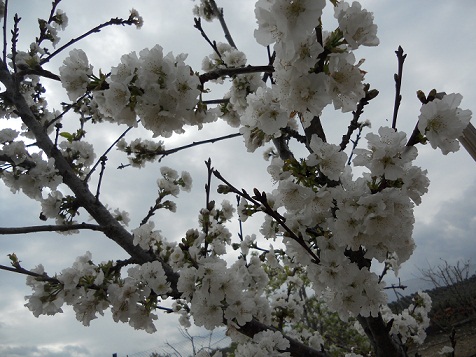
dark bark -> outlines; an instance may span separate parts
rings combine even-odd
[[[401,344],[397,342],[396,337],[392,337],[389,332],[390,329],[384,321],[381,315],[379,313],[378,317],[364,317],[360,315],[357,318],[369,339],[376,357],[408,357]]]

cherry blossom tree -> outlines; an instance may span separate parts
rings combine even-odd
[[[130,258],[96,263],[89,251],[77,258],[73,265],[53,275],[46,272],[42,264],[27,270],[15,253],[9,254],[11,266],[1,265],[1,269],[27,275],[27,284],[32,290],[25,305],[35,316],[61,313],[63,304],[72,305],[78,320],[86,325],[110,308],[114,320],[153,333],[159,311],[176,314],[184,328],[193,324],[211,329],[224,325],[238,346],[234,356],[328,356],[328,346],[319,331],[285,327],[294,326],[309,312],[303,310],[307,296],[317,296],[344,321],[355,318],[377,356],[406,356],[406,342],[423,343],[431,302],[427,294],[420,293],[411,306],[397,316],[388,309],[383,278],[389,270],[397,271],[413,252],[414,207],[429,188],[425,170],[413,164],[418,154],[417,146],[427,142],[445,155],[459,149],[459,139],[470,122],[471,111],[459,108],[463,97],[459,93],[419,92],[421,111],[411,135],[396,129],[405,56],[402,48],[397,48],[396,94],[391,125],[370,132],[370,123],[360,118],[365,108],[379,93],[365,82],[364,62],[356,60],[359,47],[379,45],[373,14],[356,2],[313,0],[257,0],[255,8],[256,21],[255,40],[268,51],[261,66],[248,65],[246,55],[236,47],[221,10],[214,0],[203,0],[194,8],[195,26],[211,49],[199,68],[187,62],[187,55],[168,52],[159,45],[123,55],[109,71],[96,70],[83,50],[76,48],[84,38],[110,26],[141,26],[144,20],[133,8],[127,18],[114,18],[63,44],[57,35],[68,25],[68,16],[58,8],[60,0],[54,0],[49,17],[39,21],[39,33],[27,51],[17,48],[20,18],[14,15],[10,39],[7,35],[8,1],[1,2],[4,27],[4,43],[0,67],[2,122],[22,124],[21,129],[0,129],[0,176],[7,187],[38,202],[41,219],[54,224],[0,229],[0,234],[24,234],[47,231],[76,235],[94,229],[113,241],[125,251]],[[193,187],[190,173],[161,165],[161,158],[200,145],[241,135],[249,153],[267,144],[268,171],[276,189],[268,193],[256,188],[251,192],[235,186],[232,179],[214,168],[210,160],[206,162],[206,204],[198,213],[198,225],[185,230],[180,240],[166,238],[153,218],[158,210],[176,211],[175,197]],[[137,227],[130,227],[127,207],[114,208],[100,196],[106,170],[113,170],[106,156],[116,147],[130,162],[119,167],[133,170],[148,165],[160,165],[160,175],[157,181],[157,197]],[[189,126],[210,130],[220,120],[237,129],[237,133],[171,149],[166,147],[166,138],[184,133]],[[331,106],[351,119],[339,143],[328,143],[322,118],[324,108]],[[105,152],[97,152],[97,143],[88,142],[88,130],[108,130],[113,124],[125,129]],[[259,234],[233,236],[226,225],[235,215],[242,223],[255,214],[263,219]],[[59,81],[70,100],[51,110],[45,98],[44,81]],[[228,43],[212,41],[204,30],[202,21],[219,21]],[[285,277],[280,292],[270,295],[268,289],[270,271]],[[53,58],[68,51],[66,59],[56,72],[45,69]],[[322,19],[323,10],[333,12],[339,27],[328,29]],[[151,131],[153,139],[130,138],[138,127]],[[217,84],[227,88],[225,95],[208,100]],[[93,223],[80,222],[79,214],[89,213]],[[229,197],[219,204],[213,198],[220,193]],[[76,117],[74,130],[63,120]],[[212,180],[220,183],[216,194],[211,190]],[[383,272],[375,271],[376,262],[385,264]],[[275,314],[278,305],[285,314]],[[229,202],[238,199],[236,208]],[[362,167],[356,174],[351,168]]]

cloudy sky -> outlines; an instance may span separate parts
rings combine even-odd
[[[411,132],[419,112],[419,103],[415,96],[417,89],[463,93],[462,107],[476,111],[475,68],[476,44],[472,39],[475,29],[476,1],[437,1],[431,2],[362,0],[363,6],[373,12],[379,28],[380,47],[356,51],[356,57],[366,59],[362,68],[368,72],[365,79],[381,93],[365,111],[363,118],[371,120],[374,130],[382,125],[390,125],[394,96],[393,74],[396,69],[395,51],[400,44],[408,55],[405,65],[402,94],[403,98],[398,124],[398,129]],[[155,348],[166,343],[182,343],[183,339],[177,331],[178,325],[174,316],[159,315],[158,333],[151,335],[122,324],[115,324],[109,316],[96,320],[87,328],[77,322],[71,309],[65,307],[65,313],[57,316],[35,318],[24,306],[24,296],[30,293],[22,276],[0,271],[0,356],[109,356],[116,351],[120,357]],[[75,46],[85,50],[95,69],[105,72],[118,63],[122,54],[160,44],[166,52],[190,54],[187,61],[195,70],[200,70],[201,59],[212,51],[193,27],[192,0],[139,0],[134,2],[123,0],[64,0],[60,6],[69,16],[69,28],[60,36],[66,41],[113,17],[127,17],[132,3],[146,21],[141,31],[134,28],[108,28]],[[419,147],[418,164],[429,171],[430,191],[416,210],[415,239],[418,247],[413,256],[401,270],[400,275],[403,280],[419,275],[418,268],[436,264],[446,258],[450,263],[475,257],[476,204],[476,164],[464,150],[444,156],[428,147]],[[153,218],[156,224],[170,240],[178,240],[187,229],[196,225],[197,212],[204,204],[205,160],[211,156],[213,165],[237,186],[250,190],[255,186],[265,191],[273,188],[266,172],[267,163],[260,156],[247,153],[240,137],[228,141],[195,148],[164,159],[162,164],[191,172],[194,179],[194,192],[181,194],[176,215],[162,213]],[[15,252],[28,269],[42,262],[50,274],[69,266],[77,256],[89,250],[95,261],[124,258],[125,254],[105,237],[89,233],[70,236],[43,233],[20,236],[0,236],[0,264],[9,265],[7,254]],[[160,164],[153,164],[142,170],[129,169],[118,171],[113,169],[127,160],[123,157],[111,154],[101,197],[112,208],[120,207],[132,213],[131,228],[136,227],[155,199],[156,185]],[[266,50],[254,42],[254,2],[250,0],[237,1],[223,0],[218,2],[224,9],[225,17],[238,48],[246,53],[249,64],[262,65],[267,63]],[[0,227],[13,227],[41,224],[39,205],[19,194],[13,195],[2,183],[0,187]],[[10,15],[17,11],[22,18],[19,49],[25,49],[37,34],[35,19],[48,17],[50,1],[43,0],[11,1]],[[174,136],[166,141],[167,148],[171,148],[195,141],[236,132],[224,125],[213,125],[199,132],[191,128],[185,135]],[[338,140],[347,126],[351,116],[326,110],[323,123],[329,137]],[[123,129],[109,124],[105,132],[93,126],[88,133],[88,141],[98,143],[98,152],[109,145]],[[59,103],[67,98],[58,86],[45,80],[49,92],[48,99],[51,108],[59,108]],[[217,24],[204,23],[205,29],[215,41],[225,41]],[[335,24],[328,7],[323,27],[332,29]],[[138,129],[130,133],[128,139],[150,135]],[[47,68],[55,73],[61,63],[61,57]],[[252,234],[255,227],[252,222],[245,225],[245,234]],[[0,126],[16,125],[1,119]],[[233,232],[237,232],[237,222],[229,225]],[[224,93],[218,88],[217,97]],[[80,220],[88,221],[85,214]]]

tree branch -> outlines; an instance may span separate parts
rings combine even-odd
[[[231,46],[236,49],[238,49],[237,48],[225,22],[223,14],[223,9],[218,9],[216,2],[213,0],[209,0],[209,2],[213,10],[219,21],[224,32],[225,37],[229,44]]]
[[[224,140],[240,136],[243,134],[239,133],[233,133],[235,134],[230,134],[220,137],[218,137],[201,141],[193,142],[190,144],[167,150],[162,150],[152,151],[154,150],[146,151],[141,151],[140,153],[150,156],[155,156],[162,155],[158,162],[160,162],[164,157],[177,152],[183,150],[196,146],[208,143],[213,143]],[[123,169],[126,167],[130,166],[130,164],[124,165],[126,164],[121,164],[117,169]],[[134,153],[139,153],[138,151]]]
[[[7,57],[7,29],[8,9],[8,0],[5,0],[4,12],[3,21],[3,51],[2,56],[3,64],[6,65]]]
[[[135,23],[128,19],[126,20],[118,18],[111,18],[110,20],[97,26],[81,35],[76,38],[72,39],[64,45],[60,47],[49,55],[41,60],[39,64],[41,66],[46,63],[47,63],[54,57],[73,44],[81,40],[94,33],[100,32],[102,28],[113,25],[134,25]]]
[[[100,163],[102,162],[102,158],[106,156],[112,149],[133,127],[132,126],[128,128],[117,138],[101,156],[100,158],[94,165],[88,173],[84,179],[84,182],[87,182],[92,174]]]
[[[5,154],[0,154],[0,162],[2,162],[2,161],[7,163],[14,167],[22,167],[26,169],[27,170],[36,167],[36,163],[35,162],[28,159],[25,159],[21,162],[17,164],[16,165],[14,161],[12,158]]]
[[[396,130],[396,124],[398,113],[399,107],[402,99],[401,92],[403,65],[407,55],[403,54],[403,50],[400,45],[395,52],[397,56],[398,62],[398,73],[394,75],[395,84],[396,88],[395,98],[394,109],[393,113],[392,128]]]
[[[402,346],[395,341],[389,333],[389,328],[380,314],[376,317],[364,317],[358,314],[357,319],[363,328],[373,347],[376,357],[397,357],[406,356],[405,352],[402,353]]]
[[[294,156],[288,145],[288,143],[285,135],[281,135],[281,136],[277,138],[273,138],[272,141],[280,157],[283,161],[286,160],[294,158]]]
[[[202,36],[206,41],[212,48],[218,56],[221,60],[222,58],[222,56],[218,49],[216,42],[217,41],[211,41],[203,29],[202,25],[201,24],[201,20],[198,16],[198,18],[194,18],[194,27],[198,30],[199,30]]]
[[[285,222],[285,218],[278,212],[271,207],[268,202],[265,192],[260,193],[257,189],[254,189],[255,196],[251,196],[244,190],[240,191],[225,179],[217,170],[213,170],[213,174],[228,187],[229,191],[239,195],[240,196],[253,203],[255,206],[260,207],[261,211],[273,218],[289,235],[290,238],[294,240],[304,248],[309,254],[312,258],[315,263],[319,264],[320,260],[319,258],[306,243],[303,238],[299,236],[295,233],[287,226]]]
[[[311,153],[312,151],[310,148],[310,142],[314,134],[317,134],[319,138],[320,138],[324,141],[322,142],[327,142],[326,136],[321,122],[320,117],[316,116],[315,115],[311,121],[311,124],[306,128],[304,129],[306,140],[306,146]]]
[[[208,143],[213,143],[224,140],[236,137],[242,136],[242,134],[240,133],[234,133],[227,135],[223,136],[205,140],[199,141],[172,149],[160,151],[160,152],[156,153],[163,156],[159,159],[159,163],[164,157],[182,150],[190,148],[196,146]]]
[[[372,89],[374,90],[369,90],[370,86],[366,83],[364,90],[366,94],[364,98],[361,98],[357,106],[356,110],[352,112],[353,114],[353,118],[350,123],[346,134],[342,136],[342,140],[340,144],[341,151],[345,150],[349,142],[353,132],[359,128],[359,120],[364,111],[363,109],[365,105],[366,105],[379,94],[378,90]]]
[[[44,225],[36,226],[14,227],[0,227],[0,235],[9,235],[22,234],[42,232],[64,232],[74,230],[84,230],[103,231],[106,229],[99,225],[82,223],[81,224],[61,225]]]
[[[228,76],[235,76],[235,75],[251,73],[270,72],[268,73],[274,72],[274,66],[254,66],[248,65],[248,66],[236,68],[219,68],[209,72],[203,74],[199,76],[199,78],[202,84],[206,83],[208,81],[217,79],[221,77]]]
[[[32,276],[38,279],[39,280],[53,283],[57,284],[61,284],[61,283],[58,279],[52,278],[48,276],[45,274],[41,274],[33,272],[23,268],[20,266],[11,267],[2,265],[0,265],[0,270],[3,270],[17,273],[25,275]]]

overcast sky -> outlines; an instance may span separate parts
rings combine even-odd
[[[363,6],[374,13],[379,30],[380,47],[356,51],[356,57],[367,59],[361,68],[369,72],[365,79],[381,93],[365,111],[363,118],[371,120],[374,130],[383,125],[390,125],[394,96],[393,74],[396,69],[395,51],[400,44],[408,55],[403,74],[403,99],[397,127],[411,133],[419,113],[419,103],[414,93],[419,89],[463,93],[462,108],[476,111],[475,67],[476,45],[474,41],[476,1],[435,1],[431,2],[362,0]],[[167,342],[182,343],[183,339],[177,332],[178,324],[174,316],[159,315],[158,333],[151,335],[111,321],[110,315],[93,321],[88,329],[77,322],[71,309],[60,315],[36,318],[24,307],[24,296],[30,294],[23,277],[0,270],[0,356],[109,356],[116,351],[120,357],[155,348]],[[418,268],[439,263],[441,258],[453,263],[459,260],[473,258],[476,254],[475,234],[476,229],[476,164],[464,150],[444,156],[428,147],[419,147],[418,165],[428,170],[431,182],[430,191],[416,210],[415,240],[417,247],[413,257],[402,268],[400,275],[403,280],[418,276]],[[142,29],[117,27],[106,29],[75,46],[85,50],[96,71],[101,67],[104,73],[119,62],[122,54],[160,44],[165,52],[190,53],[187,62],[195,70],[200,70],[202,57],[212,52],[193,25],[192,0],[139,0],[132,3],[146,21]],[[204,204],[205,160],[211,156],[213,166],[238,187],[271,190],[272,185],[266,173],[267,164],[259,154],[253,155],[247,153],[240,137],[229,141],[195,148],[164,159],[162,164],[191,172],[194,179],[194,192],[181,194],[176,215],[160,213],[153,220],[169,240],[178,240],[187,229],[196,226],[197,212]],[[70,266],[76,257],[89,249],[95,262],[126,257],[125,253],[106,238],[91,233],[69,236],[44,233],[24,236],[1,236],[0,264],[9,265],[7,254],[15,251],[27,269],[42,263],[50,274]],[[155,198],[159,164],[152,164],[141,170],[128,169],[120,171],[113,169],[127,160],[123,157],[111,154],[101,197],[111,207],[125,209],[131,213],[131,228],[136,227]],[[127,17],[132,1],[121,0],[64,0],[60,7],[69,15],[69,28],[60,35],[65,42],[113,16]],[[253,1],[222,0],[217,3],[224,8],[225,17],[238,48],[246,53],[249,64],[262,65],[267,63],[266,50],[255,43],[253,36],[255,25]],[[39,205],[20,194],[12,195],[2,182],[0,186],[0,227],[13,227],[41,224]],[[26,49],[36,35],[36,19],[48,17],[50,0],[11,1],[10,15],[17,11],[22,18],[19,49]],[[174,136],[166,141],[167,149],[199,140],[236,132],[224,125],[212,125],[199,132],[193,129],[180,136]],[[340,138],[347,126],[351,116],[327,110],[323,118],[323,124],[331,140]],[[99,147],[107,147],[124,128],[109,124],[105,133],[94,127],[88,133],[88,141],[101,141]],[[60,108],[59,102],[67,98],[55,84],[45,81],[50,108]],[[218,24],[204,23],[204,27],[213,40],[225,42]],[[332,29],[335,24],[328,7],[323,28]],[[147,133],[138,130],[130,133],[127,138],[147,137]],[[46,67],[55,73],[62,62],[58,59]],[[255,227],[252,222],[245,225],[245,234],[253,233]],[[230,224],[231,232],[237,232],[237,222]],[[79,219],[87,221],[88,217],[84,215]],[[224,197],[215,196],[219,203]]]

